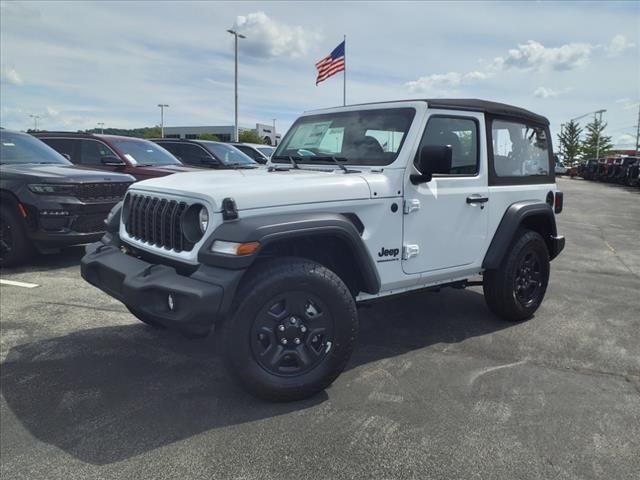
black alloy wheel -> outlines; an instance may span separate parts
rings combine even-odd
[[[293,376],[305,374],[317,366],[331,348],[333,339],[334,321],[330,311],[320,299],[313,294],[302,291],[289,291],[270,300],[259,311],[253,323],[251,337],[251,349],[256,361],[270,374],[284,376]]]

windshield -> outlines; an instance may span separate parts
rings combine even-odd
[[[222,143],[212,142],[201,142],[215,157],[226,165],[255,165],[255,162],[248,156],[233,146]]]
[[[110,143],[120,150],[125,157],[135,166],[177,165],[181,165],[181,162],[175,158],[172,154],[160,146],[150,141],[139,139],[110,139]]]
[[[0,133],[0,164],[25,164],[32,163],[70,165],[72,164],[60,154],[44,143],[28,134],[14,132],[10,132],[2,130]]]
[[[257,150],[263,154],[268,157],[272,157],[271,156],[275,150],[275,148],[273,147],[257,147]]]
[[[335,157],[350,164],[369,165],[388,165],[396,159],[415,115],[414,108],[396,108],[322,114],[301,117],[293,125],[273,155],[272,160],[289,163],[286,157],[291,156],[303,163],[318,160],[332,163],[331,157]]]

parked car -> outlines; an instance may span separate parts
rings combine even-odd
[[[640,158],[633,156],[629,156],[627,157],[623,157],[622,162],[620,173],[618,178],[618,182],[630,186],[635,186],[640,185],[640,176],[639,174]]]
[[[566,175],[568,171],[568,169],[564,164],[558,157],[557,155],[554,155],[555,165],[555,174],[558,175]]]
[[[78,165],[89,168],[131,174],[138,180],[165,176],[173,173],[195,171],[194,167],[184,165],[169,152],[149,140],[132,137],[79,133],[57,132],[39,132],[33,134],[38,138]]]
[[[153,141],[171,153],[186,165],[218,169],[241,168],[254,168],[259,165],[242,152],[229,144],[220,142],[202,140],[180,139],[165,139],[154,139]]]
[[[232,143],[233,146],[237,148],[250,157],[255,161],[261,164],[266,164],[275,150],[275,147],[267,145],[248,143]]]
[[[562,211],[563,197],[555,182],[549,123],[547,118],[517,107],[485,101],[436,99],[396,101],[307,112],[294,123],[272,157],[270,168],[170,176],[132,185],[122,205],[114,209],[104,240],[90,246],[81,262],[82,278],[123,303],[139,320],[153,326],[166,326],[193,335],[206,335],[214,328],[232,371],[252,393],[275,401],[307,398],[329,386],[348,364],[358,336],[358,303],[381,300],[405,292],[482,284],[487,307],[505,321],[518,322],[532,317],[544,299],[550,272],[550,261],[562,252],[566,239],[556,229],[556,215]],[[157,228],[148,228],[143,221],[151,215]]]
[[[599,166],[599,161],[596,159],[590,159],[583,162],[579,173],[584,179],[589,180],[595,180],[598,172]]]
[[[103,235],[105,228],[104,221],[112,207],[122,199],[127,189],[135,180],[131,175],[83,169],[75,166],[56,151],[31,135],[2,129],[0,135],[0,266],[5,267],[18,265],[26,261],[34,251],[48,252],[63,246],[94,242]]]

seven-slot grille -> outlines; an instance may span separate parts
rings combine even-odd
[[[184,251],[190,251],[195,244],[188,240],[184,234],[181,220],[189,205],[184,202],[137,194],[127,194],[123,211],[128,211],[125,227],[128,234],[135,239],[159,247],[179,252]]]
[[[100,183],[88,183],[78,184],[76,187],[76,197],[84,201],[119,201],[123,197],[131,183],[129,182],[115,182],[111,183],[107,182],[102,182]]]

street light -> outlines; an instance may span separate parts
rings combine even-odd
[[[168,108],[170,106],[167,104],[159,104],[156,106],[160,107],[161,113],[161,120],[160,124],[161,132],[161,138],[164,138],[164,108]]]
[[[104,134],[104,122],[97,122],[98,127],[99,126],[101,130],[101,134]]]
[[[34,120],[34,131],[37,131],[38,129],[38,119],[41,118],[39,115],[33,114],[28,115]]]
[[[276,128],[276,118],[273,118],[273,146],[275,146],[277,145]]]
[[[239,142],[238,121],[238,38],[244,39],[247,37],[232,29],[228,29],[227,32],[234,35],[234,42],[235,64],[235,111],[234,134],[234,141]]]

